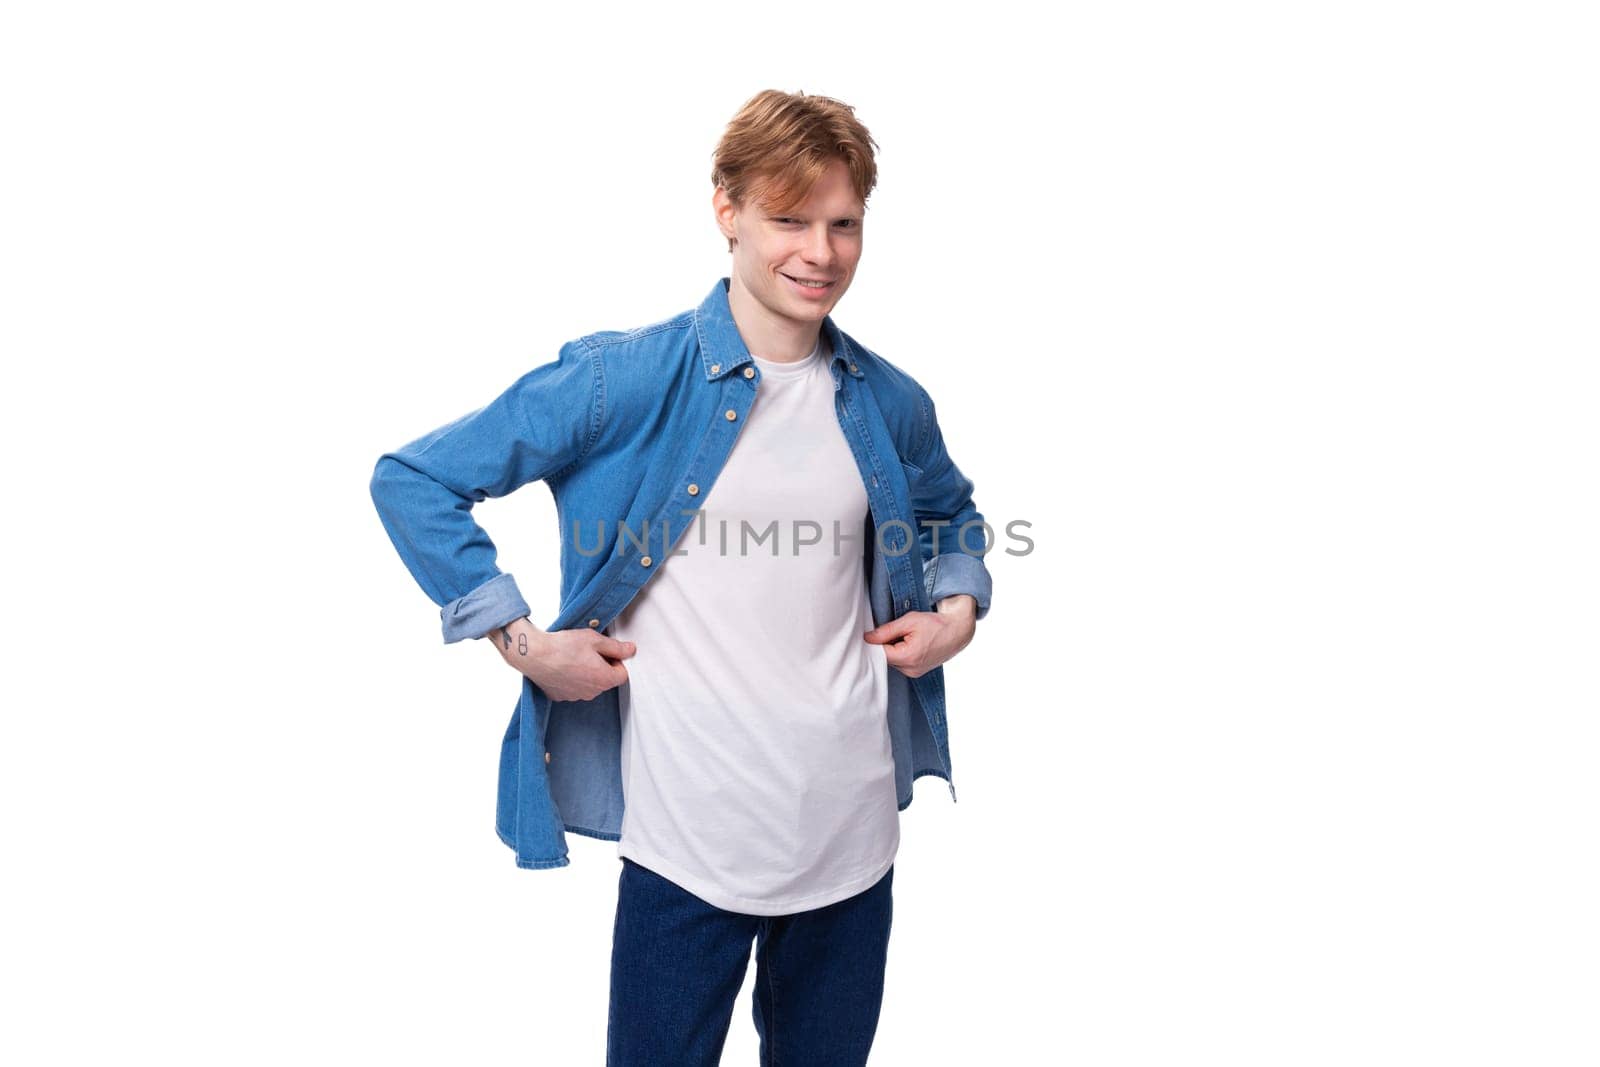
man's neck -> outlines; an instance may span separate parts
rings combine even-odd
[[[729,301],[730,311],[736,327],[750,352],[772,362],[796,362],[805,358],[817,347],[821,323],[797,321],[773,315],[741,287],[736,276],[730,281]]]

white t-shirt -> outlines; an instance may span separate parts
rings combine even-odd
[[[671,554],[607,632],[638,647],[625,663],[631,679],[620,688],[624,809],[618,852],[724,910],[761,915],[789,914],[834,903],[872,886],[892,865],[900,842],[897,797],[887,715],[887,663],[883,647],[861,638],[873,625],[862,557],[869,499],[837,418],[832,375],[821,336],[805,359],[786,364],[755,357],[761,376],[753,406],[698,516]]]

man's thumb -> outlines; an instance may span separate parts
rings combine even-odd
[[[885,643],[891,641],[905,633],[910,629],[909,621],[902,617],[890,621],[864,633],[864,639],[871,643]]]

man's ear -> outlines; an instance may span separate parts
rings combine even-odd
[[[719,230],[729,241],[731,247],[736,235],[735,220],[738,209],[723,186],[719,185],[713,191],[713,211]]]

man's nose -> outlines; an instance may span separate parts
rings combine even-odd
[[[831,263],[834,257],[834,251],[832,247],[832,235],[826,227],[820,230],[813,230],[809,236],[806,249],[807,258],[812,262],[823,264]]]

